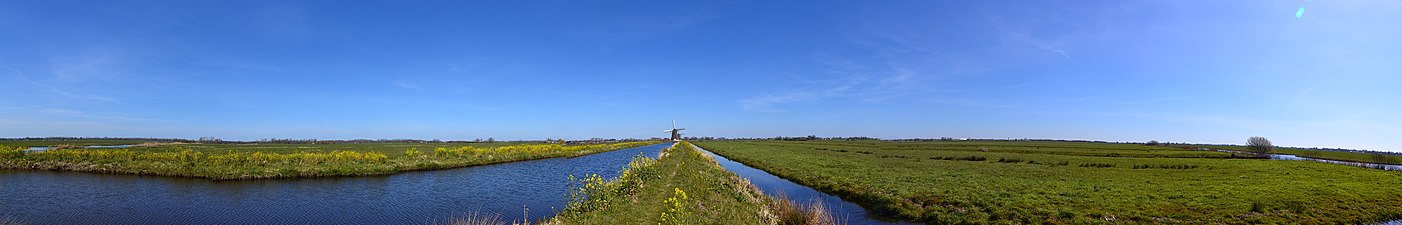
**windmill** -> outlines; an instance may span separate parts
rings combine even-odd
[[[681,133],[678,132],[681,130],[685,130],[685,128],[677,128],[676,125],[675,120],[672,121],[673,128],[668,130],[664,130],[664,133],[671,133],[671,140],[676,141],[680,141],[681,139]]]

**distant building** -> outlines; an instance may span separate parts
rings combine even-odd
[[[666,130],[664,130],[664,133],[671,133],[671,140],[674,141],[679,141],[681,140],[681,136],[680,130],[685,130],[685,128],[677,128],[676,125],[675,120],[673,120],[672,129]]]

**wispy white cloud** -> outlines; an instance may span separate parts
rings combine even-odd
[[[392,85],[397,87],[409,89],[413,89],[418,90],[423,88],[414,82],[407,80],[396,80],[392,82]]]
[[[115,98],[104,96],[93,96],[76,94],[53,85],[44,84],[31,79],[22,72],[13,68],[0,66],[2,68],[13,72],[13,75],[29,84],[49,91],[52,93],[65,97],[73,99],[90,100],[111,102],[116,100]]]
[[[784,112],[781,105],[808,102],[817,102],[832,99],[843,99],[869,103],[883,103],[895,99],[926,93],[930,89],[919,72],[914,70],[889,66],[874,67],[851,60],[824,54],[819,54],[813,58],[814,63],[823,67],[823,74],[806,76],[790,74],[791,80],[801,85],[751,97],[741,100],[741,108],[748,111],[765,112]]]
[[[1046,40],[1036,36],[1031,32],[1026,30],[1017,28],[1007,23],[1001,17],[995,16],[991,16],[989,22],[993,28],[997,30],[998,37],[1003,41],[1011,45],[1029,46],[1038,50],[1056,54],[1068,60],[1074,60],[1070,54],[1062,47],[1060,43]]]
[[[835,96],[832,94],[826,94],[810,91],[800,90],[786,92],[767,94],[749,98],[742,100],[741,105],[744,110],[760,112],[782,112],[786,111],[776,107],[783,104],[805,102],[818,100]]]
[[[78,110],[62,108],[45,108],[38,111],[45,114],[52,115],[78,115],[83,114],[83,112]]]

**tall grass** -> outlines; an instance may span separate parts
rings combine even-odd
[[[20,220],[20,219],[6,215],[0,214],[0,225],[19,225],[28,224],[28,222]]]
[[[447,225],[507,225],[508,223],[501,219],[501,214],[487,214],[479,213],[474,211],[474,212],[469,213],[462,217],[453,218],[448,221]]]
[[[801,204],[794,200],[788,198],[787,195],[781,193],[773,197],[768,206],[777,217],[778,224],[793,225],[835,225],[846,224],[837,219],[824,205],[821,201],[814,200],[807,204]]]

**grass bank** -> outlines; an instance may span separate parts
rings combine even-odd
[[[434,147],[430,149],[420,149],[418,145],[396,150],[378,144],[374,150],[326,150],[316,149],[265,151],[258,146],[237,146],[224,149],[210,148],[199,149],[183,145],[169,145],[146,148],[116,149],[66,149],[37,152],[25,152],[23,147],[0,147],[0,169],[31,169],[210,178],[215,179],[252,179],[376,175],[417,170],[439,169],[557,157],[571,157],[660,143],[658,142],[627,142],[623,143],[578,145],[532,144],[485,147],[467,145]]]
[[[694,149],[688,143],[682,142],[665,151],[655,160],[645,157],[636,157],[618,178],[607,181],[592,175],[572,179],[576,185],[568,195],[569,203],[565,209],[547,223],[552,224],[822,224],[836,224],[836,220],[819,205],[801,206],[785,199],[776,199],[767,196],[749,182],[720,167],[714,159]]]
[[[699,146],[726,157],[811,187],[849,199],[900,218],[927,223],[1040,223],[1063,224],[1126,223],[1215,223],[1238,224],[1276,223],[1370,223],[1402,218],[1402,173],[1315,162],[1224,158],[1214,154],[1197,155],[1187,150],[1126,144],[1027,142],[1004,143],[944,141],[915,142],[855,141],[742,141],[738,142],[698,142]],[[1011,147],[1017,151],[999,151]]]
[[[1304,157],[1333,160],[1365,163],[1386,164],[1402,165],[1402,156],[1390,155],[1374,153],[1335,151],[1308,149],[1277,147],[1272,149],[1272,153],[1281,154],[1289,154]],[[1244,146],[1199,146],[1203,148],[1228,150],[1248,152],[1249,150]]]
[[[74,138],[76,139],[58,140],[0,140],[0,145],[7,146],[19,146],[23,147],[32,146],[90,146],[101,145],[105,146],[110,145],[134,145],[149,142],[149,141],[130,139],[88,139]]]

